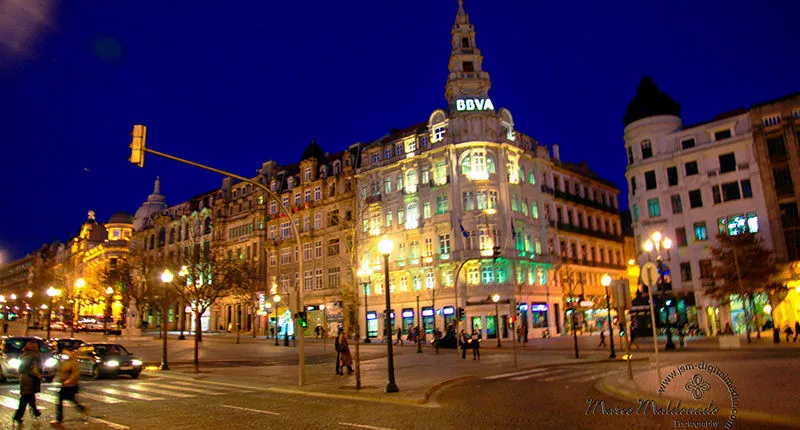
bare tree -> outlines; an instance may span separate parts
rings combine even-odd
[[[149,256],[141,249],[132,247],[125,269],[129,271],[130,283],[126,293],[126,299],[131,302],[135,309],[135,313],[138,317],[136,323],[136,328],[142,328],[144,324],[147,308],[156,305],[156,297],[160,295],[161,288],[163,288],[159,278],[160,274],[167,266],[162,262],[157,262]]]
[[[735,295],[742,299],[742,307],[745,318],[745,329],[748,343],[751,343],[751,323],[756,315],[754,303],[754,299],[757,294],[770,291],[775,287],[769,282],[776,274],[775,262],[772,250],[766,249],[761,238],[756,233],[742,233],[737,235],[717,235],[717,245],[711,248],[711,253],[714,259],[714,278],[720,281],[706,289],[706,294],[722,303],[727,304],[731,302],[731,296]]]

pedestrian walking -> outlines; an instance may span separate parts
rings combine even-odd
[[[606,347],[605,338],[605,334],[603,330],[601,329],[599,333],[600,335],[600,342],[598,346],[599,347]]]
[[[480,342],[481,340],[479,334],[475,332],[473,332],[471,339],[471,345],[473,353],[473,360],[480,360]]]
[[[459,335],[459,346],[461,347],[462,351],[462,359],[465,359],[467,349],[471,340],[467,335],[465,331],[466,330],[461,330],[461,331]]]
[[[337,357],[336,358],[336,375],[343,375],[343,371],[341,369],[341,350],[340,339],[343,329],[340,327],[337,334],[334,345],[334,348],[336,352]]]
[[[87,414],[87,408],[83,405],[79,403],[75,397],[79,390],[79,379],[80,373],[79,366],[73,351],[65,349],[62,353],[62,358],[60,362],[56,379],[61,383],[61,387],[59,391],[54,420],[49,424],[61,424],[63,417],[63,403],[70,400],[82,413]]]
[[[785,326],[784,332],[786,335],[786,342],[789,342],[789,339],[793,332],[788,322]]]
[[[399,343],[401,345],[399,346],[403,346],[402,334],[402,330],[399,326],[396,330],[396,338],[395,345]]]
[[[352,367],[353,362],[351,353],[349,347],[349,343],[347,337],[341,329],[339,335],[337,336],[339,355],[340,364],[339,366],[341,374],[343,374],[343,369],[346,367],[348,371],[348,374],[352,374],[354,371]]]
[[[683,349],[685,346],[685,333],[682,327],[679,327],[678,330],[679,343],[680,349]]]
[[[320,338],[320,333],[321,327],[318,325],[317,325],[314,330],[315,334],[315,338]]]
[[[435,347],[436,354],[439,354],[439,345],[441,340],[442,334],[437,328],[434,328],[433,333],[434,338],[433,343],[434,349]]]
[[[795,323],[794,336],[793,341],[797,341],[800,334],[800,321],[796,321]]]
[[[34,418],[38,418],[41,414],[36,405],[36,393],[40,392],[42,372],[38,344],[34,341],[30,341],[23,347],[22,352],[19,358],[20,363],[18,369],[20,381],[20,396],[19,405],[13,417],[12,428],[16,425],[21,426],[25,409],[29,406]]]

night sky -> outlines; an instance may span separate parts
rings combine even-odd
[[[134,212],[148,195],[158,174],[169,203],[177,203],[221,185],[219,176],[147,154],[143,170],[127,162],[132,124],[148,125],[148,147],[249,176],[267,159],[295,163],[313,135],[324,150],[336,152],[355,142],[377,139],[394,127],[401,128],[426,120],[434,109],[446,107],[444,92],[450,48],[450,31],[457,9],[457,0],[237,1],[232,2],[152,1],[133,2],[4,0],[0,5],[0,115],[2,150],[0,177],[5,188],[0,214],[0,249],[5,259],[21,257],[46,243],[74,236],[91,208],[102,223],[115,211]],[[645,72],[682,105],[684,125],[702,122],[719,113],[799,91],[796,18],[800,13],[800,2],[789,0],[757,4],[750,1],[595,1],[465,0],[465,8],[477,30],[477,43],[493,82],[490,95],[496,108],[510,108],[518,128],[545,144],[560,143],[562,158],[576,162],[588,158],[593,169],[619,184],[625,201],[623,126],[620,118]]]

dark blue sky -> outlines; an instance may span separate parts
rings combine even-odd
[[[177,203],[221,185],[219,176],[148,155],[143,170],[127,163],[130,130],[135,122],[148,125],[148,147],[249,175],[265,160],[294,163],[313,135],[324,149],[335,152],[354,142],[376,139],[390,130],[426,120],[433,109],[445,107],[444,88],[456,0],[241,1],[231,2],[149,1],[125,2],[65,2],[9,0],[7,6],[40,4],[34,17],[14,8],[0,20],[0,116],[3,161],[0,178],[6,187],[0,213],[0,251],[17,258],[52,240],[64,240],[76,233],[90,208],[104,221],[115,211],[134,212],[151,191],[154,178],[160,174],[167,201]],[[800,13],[800,1],[778,0],[757,5],[749,1],[594,1],[466,0],[465,7],[477,29],[477,41],[494,84],[490,95],[496,107],[509,107],[519,128],[545,144],[560,143],[562,158],[573,162],[588,158],[593,169],[618,183],[625,195],[622,115],[644,72],[682,105],[685,125],[709,119],[715,114],[800,90],[794,21]]]

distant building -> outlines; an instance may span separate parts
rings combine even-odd
[[[766,247],[773,248],[776,216],[766,199],[775,195],[771,183],[765,184],[764,162],[758,161],[751,113],[743,109],[719,115],[709,121],[684,127],[680,115],[680,106],[658,88],[649,77],[643,77],[624,118],[624,136],[628,165],[626,173],[639,265],[655,258],[656,252],[645,252],[642,244],[656,231],[672,239],[672,248],[660,252],[665,264],[666,293],[658,293],[659,327],[668,317],[672,323],[697,323],[709,333],[721,331],[729,322],[737,332],[744,332],[744,319],[741,300],[735,297],[727,304],[719,303],[704,295],[704,289],[715,282],[710,251],[718,234],[760,233]],[[649,326],[649,309],[639,313],[641,330]]]

